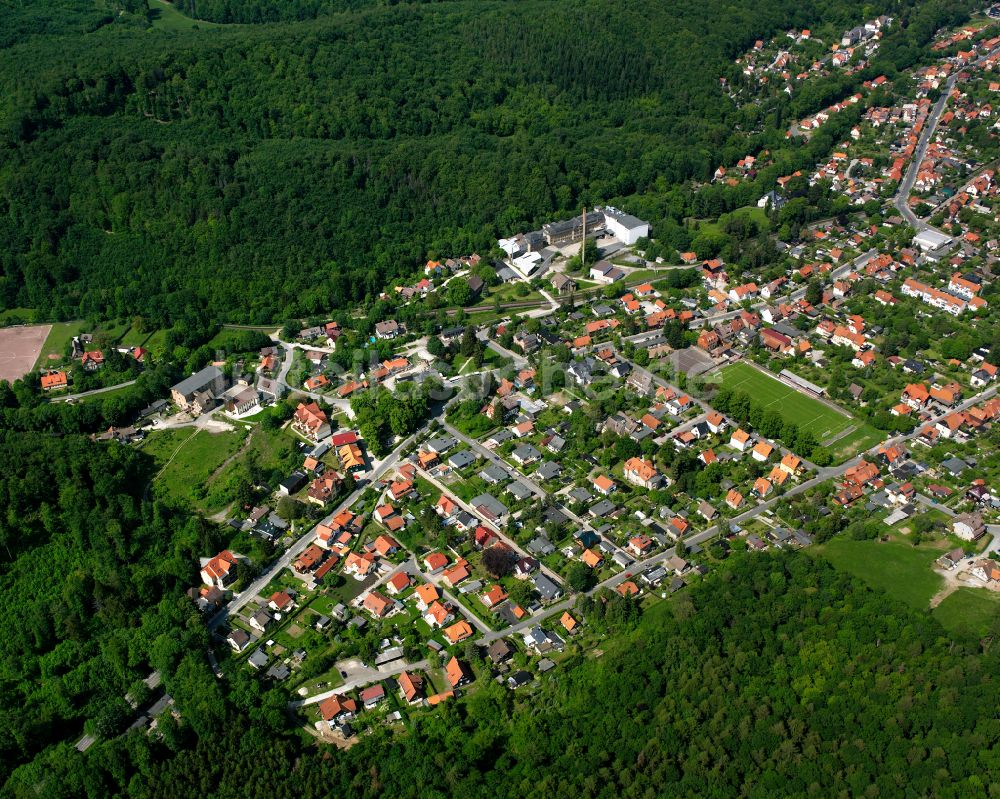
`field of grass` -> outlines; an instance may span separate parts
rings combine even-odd
[[[218,23],[213,23],[200,20],[194,20],[184,15],[171,4],[162,0],[149,0],[149,17],[155,30],[174,31],[219,27]]]
[[[941,555],[942,548],[924,544],[917,548],[905,540],[893,540],[886,542],[853,540],[840,536],[811,551],[825,557],[837,568],[858,577],[871,586],[886,591],[890,596],[907,604],[916,609],[928,609],[930,600],[943,586],[944,580],[932,570],[934,560]]]
[[[253,460],[265,474],[288,469],[301,463],[301,456],[295,446],[295,440],[288,432],[281,430],[272,431],[258,425],[250,433],[251,438],[243,452],[207,481],[205,486],[206,492],[198,506],[211,513],[223,509],[231,500],[232,480],[238,477],[242,466]]]
[[[85,325],[84,321],[73,321],[69,322],[59,322],[53,323],[35,365],[36,370],[49,362],[48,355],[53,353],[61,358],[64,354],[73,337],[83,331]]]
[[[851,432],[831,443],[830,448],[834,462],[841,462],[858,453],[869,449],[882,441],[886,438],[886,433],[867,423],[863,423]]]
[[[1000,593],[988,591],[984,589],[961,588],[945,598],[938,607],[934,609],[933,614],[943,626],[956,632],[968,632],[973,635],[980,636],[985,634],[1000,616]]]
[[[124,333],[118,342],[120,346],[136,347],[141,346],[147,349],[151,349],[155,347],[160,346],[164,343],[166,332],[165,330],[145,331],[138,331],[134,326],[130,326]]]
[[[770,226],[766,211],[753,205],[736,209],[730,213],[721,215],[717,221],[697,220],[699,224],[699,232],[721,233],[727,221],[734,218],[749,218],[756,222],[761,229],[768,230]]]
[[[498,300],[502,303],[537,302],[543,299],[539,291],[531,290],[526,294],[521,294],[528,285],[520,281],[513,281],[490,289],[488,296],[484,296],[475,306],[480,307],[492,307]]]
[[[153,484],[155,490],[183,501],[198,506],[202,504],[208,490],[208,483],[213,474],[227,459],[238,451],[248,433],[242,428],[227,433],[214,433],[188,428],[177,430],[154,432],[143,443],[141,449],[153,457],[159,468]]]
[[[12,308],[0,312],[0,325],[17,324],[25,324],[29,323],[34,319],[35,313],[34,309],[24,308]]]
[[[719,384],[728,389],[743,391],[751,397],[755,403],[767,410],[775,410],[786,420],[794,422],[802,429],[810,430],[818,441],[822,441],[850,427],[854,422],[853,417],[837,411],[776,379],[772,378],[747,363],[738,362],[726,367],[717,374]]]

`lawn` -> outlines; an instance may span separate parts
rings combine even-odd
[[[0,325],[19,324],[27,324],[31,323],[35,316],[35,310],[28,308],[13,308],[0,311]]]
[[[85,324],[82,320],[67,322],[59,322],[53,323],[50,331],[44,343],[35,365],[36,369],[48,364],[48,354],[54,354],[62,358],[73,337],[83,331]]]
[[[502,303],[523,302],[537,302],[543,299],[539,291],[533,290],[523,281],[514,281],[491,288],[489,294],[476,303],[475,307],[492,307],[498,300]],[[525,289],[529,289],[525,294]]]
[[[219,433],[188,429],[165,431],[152,433],[143,444],[142,450],[153,456],[160,468],[154,480],[156,489],[181,500],[197,505],[202,504],[211,478],[215,472],[227,459],[238,451],[248,432],[241,428],[231,432]]]
[[[838,463],[851,457],[859,452],[866,451],[886,438],[886,433],[865,422],[851,432],[831,443],[830,447],[834,462]]]
[[[131,325],[124,333],[118,342],[119,346],[136,347],[142,346],[147,349],[152,349],[155,347],[162,346],[165,340],[166,330],[140,331]]]
[[[976,636],[984,635],[1000,616],[1000,593],[992,592],[983,589],[961,588],[945,598],[938,607],[934,609],[933,614],[945,628],[957,632],[967,632]]]
[[[717,373],[720,385],[728,389],[743,391],[751,397],[754,402],[767,410],[776,410],[785,420],[793,422],[803,429],[809,429],[820,443],[854,424],[853,416],[840,412],[745,363],[739,362],[726,367]]]
[[[839,535],[820,547],[810,550],[824,556],[837,568],[860,578],[872,587],[886,591],[890,596],[907,604],[916,609],[927,609],[931,599],[943,585],[943,579],[932,570],[934,560],[941,554],[941,550],[927,545],[915,547],[907,541],[857,541]]]
[[[693,220],[699,222],[699,232],[715,234],[723,232],[725,225],[730,219],[747,217],[756,222],[761,229],[767,230],[770,226],[766,210],[755,206],[740,207],[727,214],[721,215],[717,221],[699,220]]]
[[[167,31],[177,31],[207,28],[219,27],[218,23],[213,23],[200,20],[194,20],[184,15],[171,4],[162,0],[149,0],[150,11],[148,15],[155,29]]]

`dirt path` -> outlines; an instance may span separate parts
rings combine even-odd
[[[218,523],[224,523],[229,516],[229,513],[234,503],[230,503],[219,511],[207,517],[211,521]]]
[[[183,439],[171,455],[158,472],[154,475],[146,486],[144,492],[144,498],[149,499],[149,492],[154,482],[161,476],[183,447],[198,434],[199,430],[195,430],[191,435]]]
[[[238,450],[232,455],[223,461],[212,473],[208,478],[206,482],[208,484],[212,483],[225,468],[237,458],[245,452],[249,446],[258,427],[254,427],[247,436]]]
[[[946,580],[944,587],[939,590],[930,600],[929,607],[933,609],[939,606],[944,599],[957,590],[960,586],[957,581],[950,580]]]
[[[827,439],[821,443],[821,446],[828,448],[834,443],[839,440],[854,432],[859,428],[856,424],[848,427],[839,433]]]

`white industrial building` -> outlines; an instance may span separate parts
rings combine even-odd
[[[612,234],[625,245],[634,245],[640,238],[648,237],[650,227],[648,223],[636,217],[609,206],[603,209],[606,230]]]
[[[952,239],[948,236],[934,229],[925,229],[913,237],[913,243],[924,251],[932,251],[951,243]]]

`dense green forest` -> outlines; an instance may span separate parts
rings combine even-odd
[[[0,461],[7,466],[0,474],[0,601],[5,616],[0,644],[0,778],[50,745],[64,742],[88,729],[105,735],[119,731],[131,713],[123,697],[155,667],[174,668],[172,647],[180,647],[180,656],[205,659],[197,642],[207,642],[207,634],[183,592],[196,578],[197,557],[219,544],[214,526],[142,497],[151,474],[145,457],[128,447],[99,445],[83,438],[0,431]]]
[[[383,317],[377,294],[428,257],[489,250],[495,237],[596,202],[616,201],[651,220],[664,247],[690,244],[684,218],[712,216],[755,201],[777,176],[814,163],[857,119],[846,111],[809,140],[785,141],[785,124],[852,91],[858,81],[915,64],[936,27],[964,18],[968,0],[784,0],[581,3],[547,0],[394,4],[353,0],[180,0],[178,7],[205,21],[240,24],[174,30],[155,25],[145,0],[0,0],[0,309],[31,309],[43,319],[141,318],[147,329],[166,328],[162,360],[149,362],[130,390],[80,405],[45,403],[33,377],[0,391],[0,594],[6,618],[0,660],[0,794],[18,797],[475,796],[749,796],[999,796],[997,654],[990,641],[947,636],[929,615],[911,612],[807,556],[783,554],[732,558],[692,589],[618,624],[599,658],[575,656],[536,691],[516,695],[482,677],[475,693],[420,717],[404,732],[380,729],[346,752],[316,747],[285,712],[287,693],[236,668],[217,681],[205,656],[208,632],[183,590],[195,583],[198,559],[221,545],[217,527],[148,495],[153,462],[138,450],[91,442],[79,434],[127,421],[178,378],[218,354],[210,342],[222,321],[269,322],[366,308],[357,330]],[[741,81],[732,59],[758,39],[794,26],[837,31],[887,10],[899,19],[869,70],[786,97],[736,107],[718,80]],[[426,410],[422,397],[371,395],[357,407],[371,439],[410,429]],[[161,718],[161,736],[122,735],[134,714],[124,698],[149,699],[140,679],[158,669],[182,719]],[[767,148],[775,160],[753,183],[691,189],[718,165]],[[82,755],[71,744],[86,731],[102,739]],[[256,349],[260,340],[234,335],[231,350]],[[598,599],[579,612],[596,624],[604,606]]]
[[[515,231],[596,201],[626,201],[668,239],[690,212],[716,212],[755,200],[777,175],[814,161],[839,132],[835,125],[809,142],[785,142],[782,119],[814,109],[852,90],[853,82],[912,64],[938,24],[963,18],[966,2],[901,2],[762,0],[735,5],[712,0],[665,3],[468,2],[368,6],[298,22],[166,31],[148,27],[140,0],[61,0],[59,4],[4,0],[15,34],[0,40],[0,307],[31,309],[44,319],[145,316],[151,326],[169,326],[196,306],[215,320],[269,322],[345,307],[377,294],[392,276],[409,273],[427,255],[489,250],[497,234]],[[718,79],[740,80],[732,59],[757,39],[793,27],[840,29],[891,7],[900,18],[870,70],[779,103],[733,105]],[[775,165],[754,184],[693,195],[684,181],[709,178],[714,167],[765,147],[775,152]],[[254,0],[228,0],[223,13],[238,16],[276,4]],[[327,3],[302,3],[290,8],[326,9]]]
[[[14,774],[6,787],[11,796],[245,797],[250,795],[378,797],[675,797],[884,796],[988,797],[998,791],[1000,722],[992,710],[1000,699],[996,653],[975,640],[949,639],[928,615],[912,613],[823,563],[799,553],[737,557],[685,594],[650,609],[635,628],[607,644],[601,657],[577,656],[534,693],[512,693],[498,684],[485,683],[467,701],[445,704],[400,734],[383,727],[346,752],[305,746],[289,732],[275,691],[262,693],[256,682],[238,673],[221,690],[193,664],[182,662],[168,679],[185,719],[179,727],[167,721],[162,740],[135,734],[99,745],[83,756],[56,746]]]

